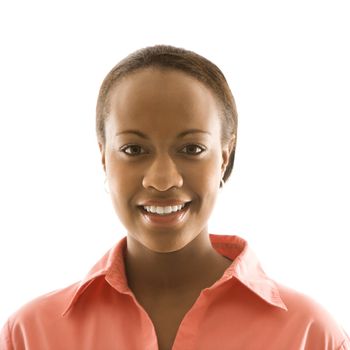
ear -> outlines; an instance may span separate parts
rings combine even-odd
[[[101,160],[104,171],[106,174],[106,170],[105,155],[105,146],[104,148],[103,144],[99,143],[99,147],[101,155]]]
[[[235,145],[235,135],[233,135],[232,139],[223,147],[222,152],[222,166],[221,164],[222,178],[224,174],[227,166],[228,165],[231,153]]]

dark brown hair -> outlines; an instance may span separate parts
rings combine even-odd
[[[106,76],[101,86],[97,102],[96,113],[96,129],[98,142],[105,145],[105,121],[109,114],[110,104],[110,92],[124,77],[137,70],[149,67],[154,67],[162,69],[173,69],[182,71],[197,79],[208,87],[214,94],[221,107],[222,133],[222,143],[225,145],[232,140],[233,146],[230,157],[223,179],[225,181],[228,179],[232,171],[235,153],[237,134],[237,112],[234,98],[223,73],[217,66],[207,59],[194,52],[180,48],[167,45],[157,45],[143,48],[132,53],[118,63]]]

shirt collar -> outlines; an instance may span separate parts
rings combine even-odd
[[[256,295],[266,302],[287,311],[287,307],[282,300],[277,286],[275,282],[267,276],[261,267],[254,253],[250,248],[245,240],[239,236],[210,234],[209,235],[212,245],[216,251],[232,260],[232,264],[227,268],[223,275],[211,288],[215,287],[230,279],[235,278],[239,281]],[[62,316],[67,314],[87,288],[93,284],[94,280],[101,276],[105,276],[105,281],[122,294],[128,294],[132,293],[128,286],[125,269],[124,258],[127,244],[126,237],[124,237],[98,261],[89,272],[85,278],[74,288]]]
[[[227,268],[223,275],[217,283],[222,283],[231,278],[235,278],[238,280],[255,294],[266,302],[272,305],[288,311],[288,310],[280,295],[276,282],[269,278],[263,270],[256,256],[244,239],[238,236],[226,235],[218,235],[210,234],[210,238],[212,245],[218,253],[233,260],[232,264]]]

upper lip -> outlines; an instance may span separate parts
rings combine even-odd
[[[189,202],[188,200],[172,199],[162,200],[158,200],[154,199],[152,200],[146,200],[139,205],[142,206],[172,206],[181,205]]]

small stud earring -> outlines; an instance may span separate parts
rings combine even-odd
[[[220,187],[221,189],[224,185],[224,181],[225,180],[221,179],[220,183]]]

